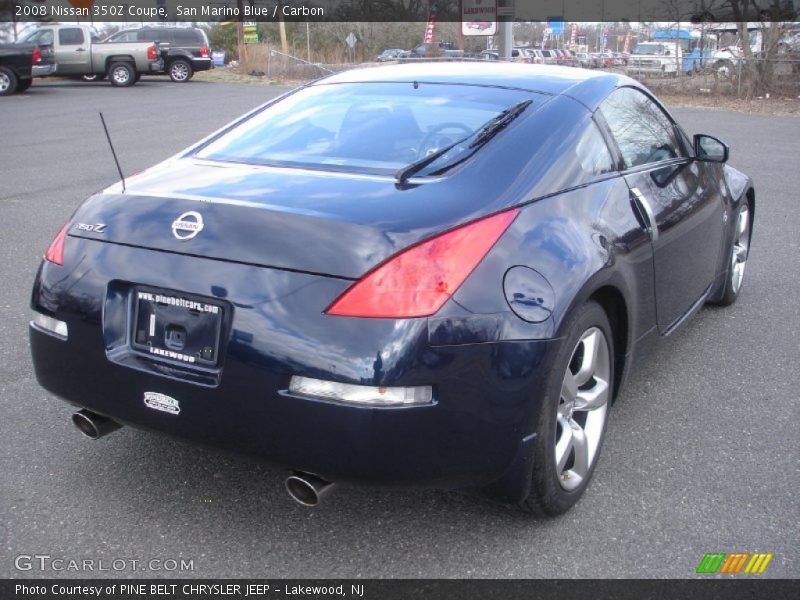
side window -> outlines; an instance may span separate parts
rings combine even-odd
[[[137,31],[133,30],[134,31],[124,31],[116,34],[111,37],[109,41],[116,42],[133,42],[137,41]]]
[[[181,45],[199,45],[194,31],[189,29],[177,29],[172,32],[175,40],[175,43]]]
[[[633,88],[620,88],[611,94],[600,106],[600,111],[607,122],[612,134],[620,149],[626,168],[630,168],[683,156],[682,145],[678,139],[673,124],[660,107],[643,93]]]
[[[595,123],[591,120],[575,146],[575,151],[582,170],[589,176],[595,176],[614,171],[614,166],[612,158],[604,139]]]
[[[63,28],[58,31],[59,45],[79,45],[84,43],[84,34],[82,29],[78,28]]]

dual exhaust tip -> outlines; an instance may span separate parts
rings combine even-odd
[[[323,497],[330,492],[334,484],[318,476],[298,471],[294,471],[285,481],[285,488],[291,498],[300,504],[307,507],[314,507],[318,505]],[[111,419],[84,409],[72,414],[72,422],[83,435],[91,439],[95,440],[121,428],[121,424]]]
[[[108,418],[84,409],[73,414],[72,418],[72,422],[82,434],[91,439],[96,440],[120,428],[122,425]]]

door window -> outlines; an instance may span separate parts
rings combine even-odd
[[[601,104],[600,109],[619,148],[626,168],[630,168],[680,157],[685,155],[672,121],[656,103],[643,93],[633,88],[624,87],[616,90]]]
[[[63,46],[66,45],[80,45],[84,43],[84,34],[82,29],[78,28],[63,28],[58,31],[59,40],[59,44]]]
[[[125,31],[115,34],[109,38],[109,41],[114,42],[133,42],[137,41],[137,33],[136,29],[131,31]]]

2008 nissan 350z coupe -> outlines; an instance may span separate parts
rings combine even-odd
[[[49,391],[82,409],[72,419],[86,435],[97,438],[123,423],[262,457],[293,470],[286,487],[297,500],[313,506],[332,481],[469,489],[547,516],[567,511],[583,493],[597,463],[612,402],[633,363],[655,341],[674,332],[707,302],[731,304],[741,291],[756,202],[751,179],[726,164],[728,148],[710,135],[688,137],[647,89],[625,76],[546,66],[448,63],[352,70],[303,86],[255,110],[171,159],[93,196],[81,206],[48,247],[32,292],[31,347],[38,381]]]

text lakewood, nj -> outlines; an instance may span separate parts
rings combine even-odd
[[[324,17],[324,10],[320,7],[292,6],[285,6],[279,7],[277,3],[273,7],[250,5],[245,3],[241,12],[238,6],[187,6],[177,5],[177,17],[246,17],[276,19],[280,16],[289,17]]]

